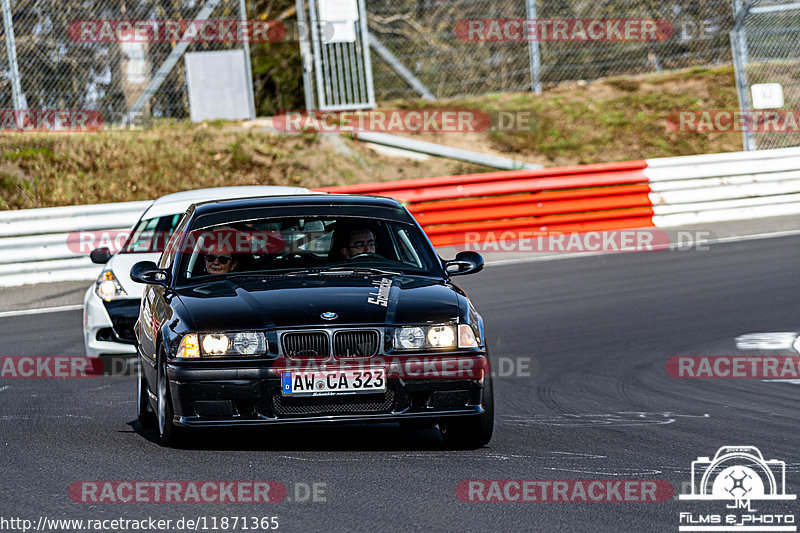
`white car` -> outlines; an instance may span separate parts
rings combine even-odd
[[[300,187],[268,186],[237,186],[193,190],[166,195],[156,200],[147,208],[131,231],[130,237],[123,248],[115,254],[104,248],[94,250],[91,255],[93,263],[106,264],[97,280],[85,293],[83,325],[86,357],[117,356],[132,356],[136,354],[133,326],[138,318],[140,301],[144,286],[131,280],[130,275],[131,266],[140,261],[158,261],[168,238],[181,216],[192,204],[210,200],[303,194],[308,194],[310,190]]]

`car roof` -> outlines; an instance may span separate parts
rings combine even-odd
[[[242,198],[249,197],[278,196],[312,193],[308,189],[301,187],[279,186],[232,186],[228,187],[206,188],[178,192],[166,195],[156,199],[144,213],[142,217],[151,218],[185,212],[191,204],[222,199]]]
[[[196,203],[195,216],[205,215],[218,212],[245,209],[281,206],[287,207],[304,205],[329,206],[340,206],[344,205],[374,207],[394,208],[401,207],[401,203],[392,198],[361,195],[333,194],[311,193],[286,196],[261,197],[215,200]]]

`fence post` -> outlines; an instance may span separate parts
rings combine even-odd
[[[746,39],[745,33],[743,29],[744,23],[748,15],[749,5],[741,0],[734,0],[734,26],[730,34],[731,48],[735,74],[735,79],[740,111],[744,113],[750,111],[751,106],[748,91],[748,85],[746,69],[748,62]],[[742,132],[743,142],[743,150],[748,151],[757,150],[751,121],[749,126],[744,127]]]
[[[26,107],[21,88],[20,77],[17,58],[13,22],[13,17],[10,5],[10,0],[2,0],[3,18],[7,52],[11,80],[13,103],[15,110],[21,110]]]
[[[542,90],[540,75],[540,58],[539,35],[537,34],[536,38],[532,40],[529,36],[525,36],[528,40],[529,57],[530,65],[531,83],[532,89],[535,94],[541,94]],[[537,20],[537,15],[536,0],[526,0],[526,15],[528,20]]]
[[[250,117],[253,120],[256,116],[253,83],[251,59],[250,46],[250,39],[251,35],[248,32],[248,36],[242,44],[245,57],[245,64],[248,83],[248,101]],[[239,16],[242,24],[247,24],[247,12],[245,0],[239,0]]]

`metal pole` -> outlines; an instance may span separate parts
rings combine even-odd
[[[739,35],[737,31],[731,31],[730,36],[733,62],[734,66],[736,87],[740,110],[744,113],[750,110],[750,102],[748,92],[747,77],[745,69],[747,65],[739,53]],[[743,149],[746,151],[756,150],[754,135],[751,129],[752,123],[748,123],[743,129],[742,133],[743,141]]]
[[[739,48],[739,52],[745,65],[749,63],[746,35],[744,27],[744,22],[749,14],[750,9],[750,4],[741,0],[734,0],[733,4],[734,6],[735,29],[738,33],[737,38]]]
[[[303,75],[304,95],[306,111],[311,111],[315,109],[314,96],[313,77],[314,60],[309,43],[309,28],[306,21],[304,0],[296,0],[296,7],[298,19],[298,34],[301,56]]]
[[[2,0],[3,19],[7,51],[11,80],[13,103],[15,110],[22,110],[26,107],[21,88],[20,77],[16,52],[12,13],[10,5],[10,0]]]
[[[748,91],[748,83],[746,69],[748,62],[748,56],[746,42],[746,36],[743,29],[745,21],[749,13],[750,4],[741,0],[734,0],[734,25],[730,35],[731,46],[737,92],[740,110],[744,113],[751,110],[751,106]],[[751,123],[742,130],[743,145],[744,151],[752,151],[757,149]]]
[[[535,94],[541,94],[542,90],[540,75],[541,66],[540,61],[540,50],[538,38],[538,34],[534,40],[527,35],[528,41],[529,57],[530,65],[531,83],[532,89]],[[526,0],[526,6],[527,18],[530,20],[537,20],[537,14],[536,0]]]
[[[435,156],[458,160],[480,165],[507,170],[530,169],[544,168],[540,165],[525,162],[447,146],[378,132],[357,132],[353,134],[353,138],[358,140]]]
[[[250,117],[250,119],[254,119],[256,116],[254,100],[254,95],[251,60],[250,47],[249,39],[245,39],[245,43],[242,43],[245,57],[245,64],[248,83],[248,102]],[[239,0],[239,17],[242,24],[246,24],[247,18],[247,12],[245,0]]]
[[[367,21],[367,12],[364,0],[358,0],[359,19],[361,32],[360,31],[364,57],[364,65],[365,81],[367,92],[367,101],[370,108],[375,107],[375,98],[373,76],[371,63],[370,48],[369,44],[370,38]]]
[[[400,62],[394,54],[390,51],[373,35],[368,35],[369,44],[383,60],[387,62],[403,80],[407,82],[425,101],[434,101],[435,98],[428,88],[409,70]]]

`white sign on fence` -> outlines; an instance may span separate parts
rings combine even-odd
[[[359,19],[357,0],[319,0],[319,17],[325,31],[326,43],[345,42],[355,42],[356,38],[356,23]]]
[[[752,100],[752,105],[754,109],[775,109],[783,107],[784,103],[784,97],[782,87],[779,83],[767,83],[763,84],[755,84],[751,86]]]
[[[250,116],[248,89],[248,78],[244,50],[233,50],[187,53],[185,59],[191,121],[196,122],[207,120],[237,120],[255,118]]]

